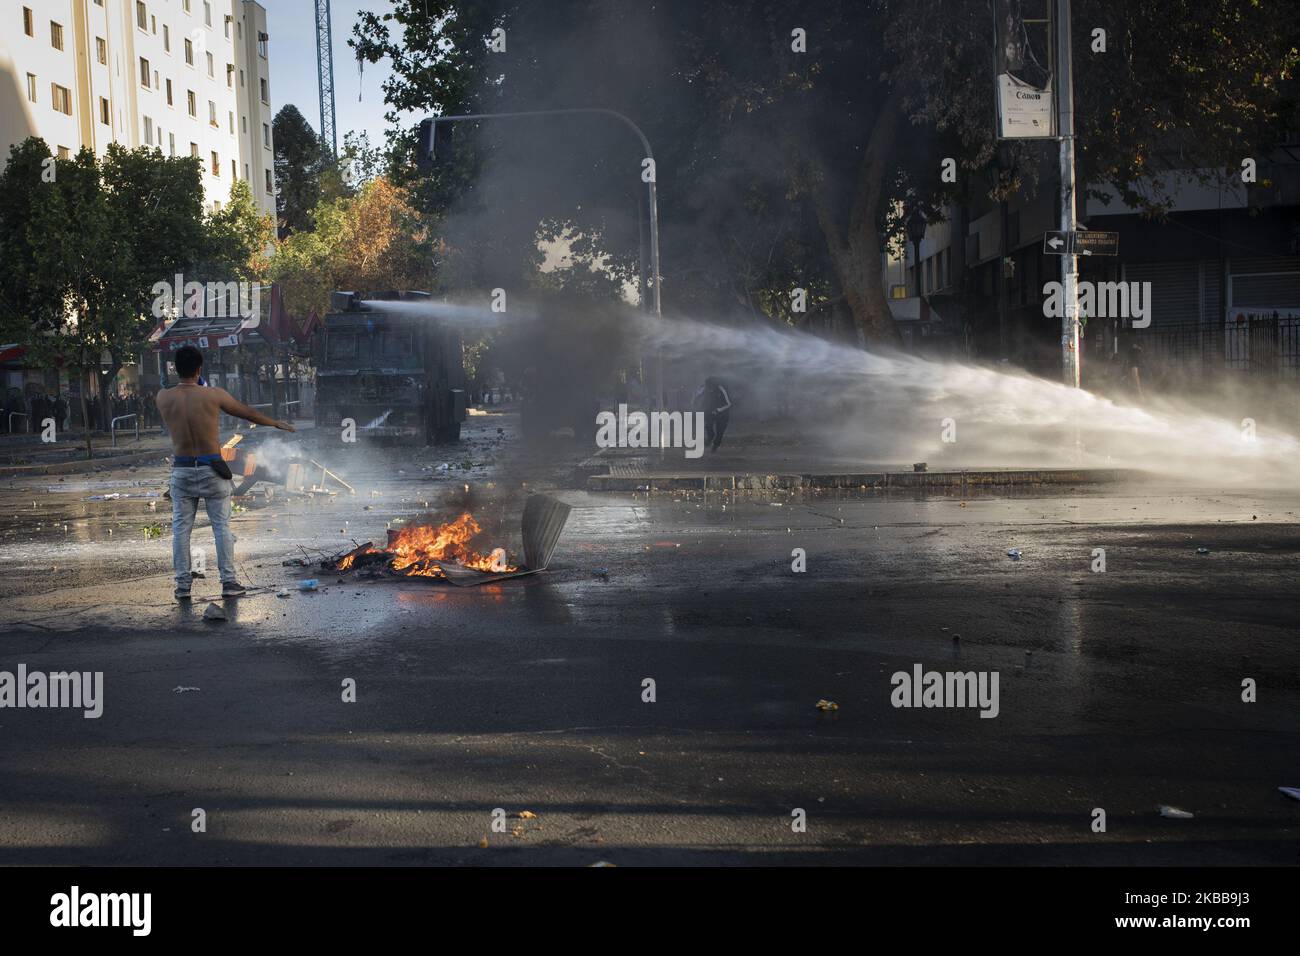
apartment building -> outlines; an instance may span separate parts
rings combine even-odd
[[[71,156],[84,146],[101,156],[111,141],[128,147],[151,146],[170,156],[196,155],[202,162],[205,207],[217,210],[228,201],[233,180],[247,179],[262,210],[275,214],[268,35],[265,9],[253,0],[0,0],[0,166],[7,160],[9,146],[35,134],[61,156]]]

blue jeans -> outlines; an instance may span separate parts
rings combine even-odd
[[[206,463],[193,466],[175,466],[172,472],[170,486],[173,509],[173,563],[177,588],[188,589],[191,585],[191,554],[190,541],[199,499],[203,498],[214,536],[220,579],[223,583],[237,581],[234,565],[234,549],[235,537],[230,528],[231,502],[234,481],[221,478]]]

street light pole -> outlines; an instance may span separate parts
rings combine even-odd
[[[1077,389],[1081,383],[1080,356],[1080,326],[1078,310],[1078,260],[1073,251],[1072,237],[1077,227],[1075,189],[1074,120],[1072,87],[1071,0],[1056,0],[1056,57],[1060,183],[1060,228],[1070,244],[1061,262],[1061,281],[1064,303],[1062,322],[1062,368],[1064,384]]]

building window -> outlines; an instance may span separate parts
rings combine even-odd
[[[248,131],[247,120],[247,115],[241,115],[241,133],[246,135]]]
[[[68,147],[64,146],[57,146],[57,154],[59,160],[70,160],[70,151]]]
[[[265,60],[267,57],[267,43],[269,39],[268,34],[259,31],[257,35],[257,47],[259,56]]]
[[[182,5],[183,9],[186,14],[191,14],[191,0],[182,0]]]
[[[157,29],[156,16],[150,16],[151,26],[151,31],[150,31],[153,35],[157,35]]]
[[[52,95],[52,105],[55,110],[69,116],[72,115],[71,98],[70,90],[57,84],[51,83]]]
[[[34,19],[32,9],[23,6],[22,11],[24,33],[28,36],[34,38]]]
[[[234,115],[233,111],[228,111],[228,118],[229,132],[232,136],[235,134],[235,130]]]
[[[104,125],[110,125],[110,104],[108,98],[99,97],[100,115],[100,122]]]
[[[164,24],[163,31],[163,46],[165,52],[170,53],[170,31],[168,25]]]
[[[224,18],[224,37],[229,40],[231,35],[230,28],[231,26],[232,16],[227,14]]]
[[[242,89],[245,85],[244,70],[240,69],[239,72],[239,84]]]
[[[166,101],[168,106],[174,106],[173,97],[173,90],[172,81],[169,77],[165,82],[166,96]]]
[[[234,158],[231,161],[231,174],[232,182],[238,178],[237,167],[237,162]]]
[[[197,114],[196,97],[194,91],[190,90],[187,93],[187,98],[188,114],[192,117],[197,118]]]
[[[146,145],[152,145],[153,137],[153,122],[151,118],[147,116],[143,117],[144,135],[144,141]]]
[[[196,158],[199,156],[199,149],[197,144],[191,141],[190,146],[190,151],[191,157]]]
[[[136,9],[136,18],[138,28],[142,31],[147,31],[148,27],[148,18],[146,4],[137,0],[135,5]]]
[[[186,64],[193,66],[193,42],[188,38],[184,40],[184,57]]]
[[[107,65],[106,46],[104,38],[96,37],[96,54],[97,62],[101,65]]]
[[[51,37],[51,43],[54,48],[61,51],[64,49],[63,31],[63,27],[55,21],[51,21],[50,25]]]
[[[228,63],[226,69],[226,75],[228,88],[234,89],[234,74],[235,68],[233,64]]]
[[[249,166],[246,162],[244,165],[244,179],[246,180],[250,179]]]
[[[271,144],[270,132],[270,128],[268,124],[262,124],[263,138],[265,148],[270,148]]]
[[[266,78],[259,78],[259,82],[260,96],[263,103],[269,105],[270,101],[269,96],[268,84]]]
[[[215,102],[210,100],[209,103],[209,125],[215,128],[218,127],[218,123]]]
[[[213,177],[220,178],[220,165],[218,153],[214,151],[215,152],[211,152],[211,173]]]
[[[169,147],[169,153],[173,158],[176,154],[175,141],[175,137],[174,133],[168,133]]]
[[[214,58],[212,52],[207,52],[206,57],[207,73],[210,78],[215,78],[214,69]]]
[[[35,74],[26,74],[27,82],[28,100],[34,103],[37,102],[37,78]]]
[[[267,192],[273,192],[272,172],[269,170],[265,170],[265,187]]]
[[[150,86],[150,72],[149,63],[147,59],[140,57],[140,81],[141,85],[147,88]]]
[[[204,15],[205,25],[209,27],[212,25],[211,18],[211,3],[205,0],[204,5]]]

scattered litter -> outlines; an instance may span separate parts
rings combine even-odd
[[[1193,819],[1194,815],[1190,812],[1179,808],[1168,805],[1160,805],[1159,812],[1162,817],[1173,819]]]
[[[286,598],[290,597],[291,593],[287,588],[280,588],[276,593],[277,598]]]
[[[1204,555],[1211,553],[1209,548],[1203,547],[1197,547],[1197,554]]]
[[[782,507],[784,503],[782,502],[772,502],[771,501],[770,506],[777,507]]]
[[[517,815],[521,819],[537,819],[537,814],[531,811],[527,810],[523,810]]]
[[[485,849],[489,847],[489,842],[488,838],[485,834],[480,840],[478,846],[481,848]]]
[[[1294,800],[1300,801],[1300,788],[1284,787],[1278,787],[1279,791]]]
[[[616,864],[601,860],[589,864],[587,868],[597,868],[616,867]]]
[[[825,699],[819,699],[816,705],[817,709],[824,712],[829,712],[838,711],[839,707],[838,703]]]
[[[227,616],[223,608],[214,603],[209,603],[203,613],[203,618],[207,620],[219,621],[223,621],[227,620]]]
[[[1013,549],[1007,550],[1007,555],[1014,561],[1019,561],[1021,557],[1022,552],[1018,549]]]
[[[306,579],[298,582],[298,589],[301,591],[315,591],[318,587],[318,579]]]
[[[187,692],[196,692],[202,690],[196,686],[179,686],[179,685],[173,689],[173,693],[180,694]]]

